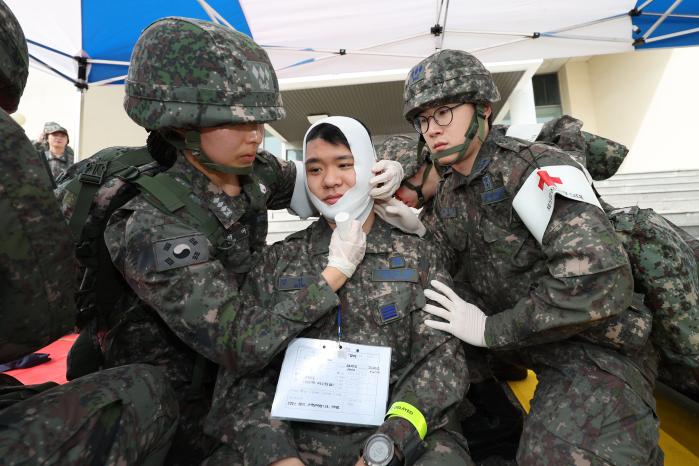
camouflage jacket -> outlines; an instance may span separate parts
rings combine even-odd
[[[59,180],[61,177],[74,162],[74,157],[72,151],[66,150],[62,156],[58,157],[54,157],[50,151],[46,150],[43,154],[46,158],[54,180]]]
[[[451,284],[450,278],[440,262],[434,247],[420,238],[400,232],[377,217],[368,235],[365,257],[350,280],[337,292],[336,299],[326,302],[325,314],[315,321],[299,327],[295,336],[324,339],[337,339],[337,310],[340,303],[343,341],[361,344],[392,347],[389,402],[406,401],[417,407],[424,414],[430,433],[444,426],[447,412],[461,400],[467,387],[467,371],[460,342],[446,333],[433,331],[422,323],[428,315],[421,310],[425,303],[423,290],[433,278]],[[220,372],[212,410],[207,423],[208,431],[225,442],[233,443],[243,452],[245,464],[266,464],[285,457],[298,455],[294,442],[294,434],[315,436],[321,430],[331,442],[333,436],[355,436],[362,441],[374,432],[374,428],[366,428],[271,421],[269,417],[281,360],[281,354],[268,367],[240,380],[234,372]],[[270,247],[249,275],[244,287],[245,294],[258,297],[261,311],[281,312],[279,303],[304,299],[327,263],[328,246],[332,231],[325,220],[321,219],[307,228]],[[377,429],[390,436],[402,447],[417,433],[413,426],[401,418],[391,418]],[[414,274],[409,280],[388,277],[399,269]],[[257,334],[263,346],[269,343],[266,334]],[[333,448],[320,440],[319,448]],[[259,444],[261,437],[266,439],[262,448]],[[285,344],[275,349],[281,352]]]
[[[0,109],[0,322],[0,363],[13,360],[42,347],[71,330],[75,313],[73,297],[74,280],[77,275],[77,265],[73,259],[73,246],[70,233],[51,189],[51,185],[43,163],[20,127],[8,114]]]
[[[132,289],[122,308],[130,308],[122,318],[134,323],[129,331],[119,327],[123,324],[115,319],[104,343],[107,365],[155,361],[164,367],[171,380],[190,380],[196,352],[225,367],[235,367],[238,362],[236,324],[246,322],[240,315],[242,299],[238,290],[253,261],[253,254],[263,249],[267,232],[267,208],[275,209],[288,206],[295,179],[295,166],[278,160],[269,153],[259,153],[251,176],[245,176],[241,194],[234,197],[228,196],[180,156],[168,173],[178,182],[191,189],[192,198],[216,217],[226,235],[224,244],[215,246],[190,223],[184,208],[172,214],[164,213],[141,194],[113,213],[105,230],[104,238],[113,262]]]
[[[568,155],[551,146],[528,143],[493,133],[487,138],[477,156],[471,174],[466,177],[451,170],[440,185],[435,203],[437,218],[436,239],[449,245],[453,260],[476,293],[482,298],[490,315],[486,324],[485,338],[489,348],[512,349],[561,340],[578,335],[620,346],[633,343],[634,348],[643,347],[650,331],[648,312],[631,315],[621,332],[612,318],[626,312],[632,300],[633,284],[628,258],[605,213],[597,207],[557,196],[553,213],[540,246],[512,208],[512,199],[535,166],[558,165],[578,166]]]

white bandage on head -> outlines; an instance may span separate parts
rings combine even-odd
[[[335,126],[342,132],[349,144],[349,148],[354,158],[354,166],[356,177],[355,185],[346,192],[334,205],[330,205],[317,198],[309,189],[306,182],[306,190],[313,206],[330,222],[334,222],[337,214],[341,212],[347,212],[351,219],[355,219],[363,223],[373,208],[373,200],[369,193],[371,189],[369,181],[373,177],[372,168],[376,160],[374,148],[369,135],[363,125],[356,120],[348,117],[334,116],[320,120],[311,126],[304,137],[303,146],[303,160],[305,165],[307,158],[307,135],[315,127],[324,123]]]

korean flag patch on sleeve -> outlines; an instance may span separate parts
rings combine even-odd
[[[209,261],[209,250],[206,237],[202,233],[157,241],[153,246],[154,250],[156,271],[160,272],[205,262]]]
[[[547,166],[534,170],[529,176],[513,200],[513,207],[521,219],[535,238],[541,244],[546,229],[550,221],[554,207],[556,194],[577,201],[585,202],[602,208],[592,188],[590,181],[584,172],[574,166],[562,165]]]

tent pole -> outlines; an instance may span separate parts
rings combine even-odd
[[[446,4],[444,16],[443,21],[443,30],[438,39],[438,45],[437,50],[441,50],[443,47],[444,40],[447,32],[447,24],[449,5],[449,0],[446,0]]]
[[[676,8],[683,0],[675,0],[675,2],[670,6],[666,12],[661,15],[651,27],[643,36],[642,38],[647,41],[648,37],[655,31]]]
[[[593,41],[610,42],[615,42],[628,43],[630,39],[626,38],[600,37],[582,35],[568,34],[561,34],[541,33],[541,36],[544,37],[564,39],[579,40]]]
[[[628,13],[619,14],[595,20],[564,27],[550,31],[547,31],[548,34],[568,31],[585,27],[594,25],[628,16]]]
[[[479,48],[477,49],[468,50],[469,53],[473,54],[487,50],[488,50],[505,46],[510,45],[531,39],[531,37],[523,37],[525,38],[520,38],[498,44],[493,45]]]
[[[655,0],[646,0],[646,1],[636,9],[639,11],[641,11],[647,6]]]
[[[699,27],[683,31],[679,31],[672,33],[654,37],[649,39],[645,41],[646,44],[666,39],[687,35],[699,32]]]

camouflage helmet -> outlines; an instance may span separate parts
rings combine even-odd
[[[405,82],[404,91],[404,116],[410,123],[418,113],[427,108],[443,104],[460,102],[483,103],[500,101],[500,95],[490,73],[477,58],[466,52],[458,50],[442,50],[423,60],[411,69]]]
[[[16,110],[27,80],[29,63],[27,43],[19,22],[4,1],[0,0],[0,107],[11,113]]]
[[[380,160],[391,160],[399,162],[403,168],[404,172],[404,179],[408,179],[414,176],[420,168],[425,162],[429,151],[425,147],[418,156],[417,152],[418,146],[418,141],[413,138],[402,135],[388,137],[377,149],[377,158]]]
[[[126,85],[125,110],[132,120],[148,130],[168,128],[199,128],[241,123],[274,121],[285,116],[276,76],[266,52],[249,37],[228,27],[197,19],[170,17],[158,20],[144,30],[133,49]]]

